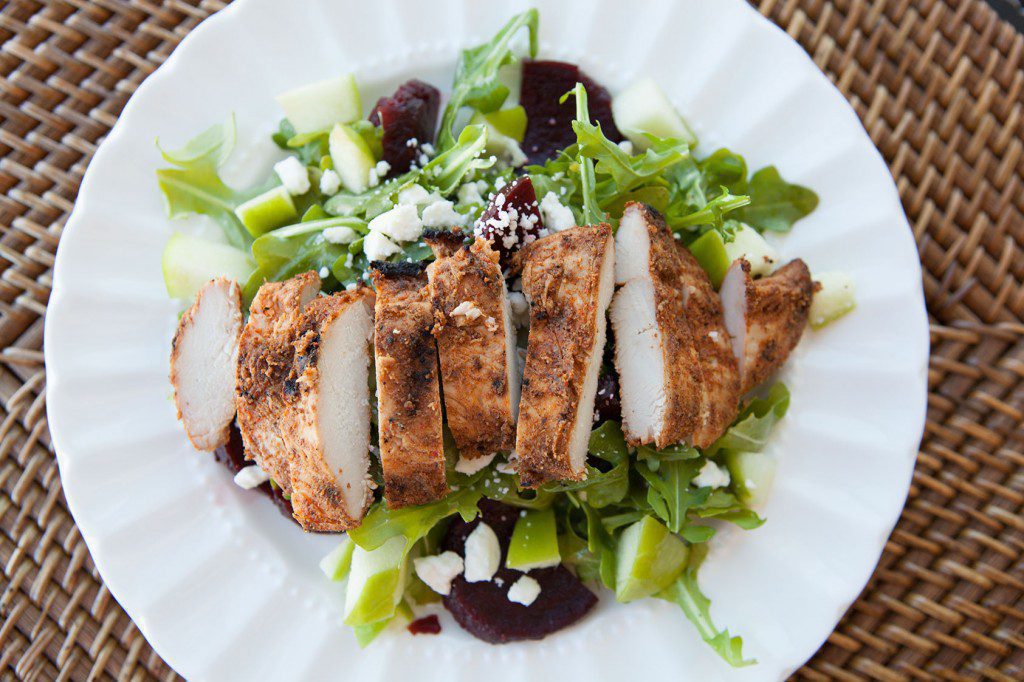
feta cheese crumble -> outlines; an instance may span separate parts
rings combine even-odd
[[[332,169],[327,169],[322,173],[319,185],[320,192],[326,195],[333,195],[339,192],[341,185],[341,177]]]
[[[400,253],[402,249],[381,232],[377,231],[372,231],[364,238],[363,247],[364,252],[369,261],[383,261],[393,254]]]
[[[413,560],[414,569],[418,577],[435,592],[442,595],[448,595],[451,590],[451,584],[454,578],[463,572],[464,564],[462,557],[452,551],[446,551],[439,555],[420,557]]]
[[[693,484],[698,487],[703,487],[720,488],[726,486],[730,483],[730,476],[728,470],[722,467],[718,466],[714,461],[708,460],[697,475],[693,480]]]
[[[527,575],[523,575],[511,585],[507,594],[509,601],[528,606],[532,604],[540,594],[541,590],[540,584],[533,578]]]
[[[309,190],[311,185],[307,168],[294,156],[290,156],[285,159],[277,163],[273,166],[273,170],[278,176],[288,193],[294,195],[299,195],[303,194]]]
[[[553,232],[558,232],[575,226],[576,222],[575,218],[571,210],[560,202],[557,195],[550,191],[543,198],[540,203],[540,211],[546,228]]]
[[[476,183],[467,183],[460,186],[457,192],[457,196],[459,204],[483,204],[484,200]]]
[[[255,464],[244,467],[235,474],[234,479],[235,484],[244,489],[252,489],[270,480],[270,475],[257,464]]]
[[[490,464],[496,455],[496,452],[491,454],[471,459],[461,456],[455,466],[455,471],[467,475],[471,475],[476,473]]]
[[[431,194],[425,188],[418,184],[414,184],[400,190],[397,199],[398,204],[418,205],[426,203],[431,199]]]
[[[415,206],[404,204],[399,204],[390,210],[377,216],[371,220],[368,226],[371,233],[378,232],[397,241],[412,241],[418,239],[423,231],[423,224],[419,217]]]
[[[424,208],[421,216],[422,222],[425,227],[444,227],[459,226],[464,223],[464,216],[455,211],[452,201],[442,199],[442,200],[435,201]]]
[[[358,238],[358,234],[351,228],[346,226],[337,226],[324,229],[322,235],[325,241],[335,244],[348,244],[353,242]]]
[[[465,544],[464,576],[467,582],[483,582],[490,581],[498,570],[501,554],[499,542],[495,533],[486,523],[480,522],[467,538]]]
[[[321,278],[325,278],[329,276],[330,274],[330,270],[328,267],[324,266],[325,267],[321,267],[318,273]]]

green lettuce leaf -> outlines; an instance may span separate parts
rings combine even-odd
[[[481,158],[487,143],[487,128],[482,125],[468,125],[462,130],[456,143],[445,151],[439,154],[424,167],[421,174],[425,185],[437,188],[442,195],[451,194],[461,183],[464,177],[471,172],[491,167],[497,160],[493,157]]]
[[[734,217],[762,231],[788,232],[796,221],[811,213],[818,205],[818,197],[811,189],[786,182],[774,166],[768,166],[756,172],[749,181],[746,192],[750,197],[750,203],[736,212]]]
[[[759,452],[764,448],[775,425],[787,412],[791,395],[783,383],[779,382],[771,386],[765,395],[751,400],[742,410],[734,423],[705,453],[711,456],[722,450],[732,450],[746,452]]]

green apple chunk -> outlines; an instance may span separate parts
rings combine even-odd
[[[777,252],[764,238],[758,231],[746,224],[741,224],[741,226],[735,233],[732,240],[724,243],[724,249],[730,264],[741,257],[747,260],[751,267],[751,275],[755,277],[771,274],[779,260],[779,256]]]
[[[724,242],[719,232],[714,229],[702,235],[689,245],[689,249],[708,276],[712,284],[716,289],[720,287],[722,281],[731,263],[725,248]]]
[[[400,536],[389,539],[377,549],[368,551],[357,546],[353,549],[346,593],[344,623],[351,626],[371,624],[392,616],[403,594],[408,576],[408,564],[405,550],[406,540]]]
[[[290,194],[283,186],[277,186],[239,205],[235,210],[235,214],[253,237],[258,237],[265,233],[294,221],[299,215]]]
[[[813,280],[819,284],[820,288],[814,295],[809,314],[810,323],[813,328],[818,329],[843,316],[854,309],[856,305],[853,280],[849,275],[843,272],[824,272],[814,275]]]
[[[776,464],[775,459],[763,453],[729,451],[725,455],[725,462],[730,474],[733,489],[738,499],[745,504],[755,506],[763,504],[766,500],[774,479]]]
[[[331,131],[329,138],[329,150],[335,172],[339,175],[343,186],[352,193],[359,193],[365,191],[369,186],[369,174],[376,164],[376,159],[363,137],[350,127],[343,124],[337,124]]]
[[[525,572],[533,569],[555,566],[561,563],[554,509],[530,510],[522,514],[516,523],[510,543],[506,561],[507,567]]]
[[[623,91],[613,99],[612,108],[615,123],[622,132],[638,149],[643,150],[650,146],[650,141],[644,133],[661,138],[674,138],[686,141],[692,148],[696,143],[696,137],[689,127],[654,80],[650,78],[644,78]]]
[[[521,106],[513,109],[496,111],[485,115],[478,112],[474,113],[470,120],[469,125],[483,125],[487,131],[486,152],[503,158],[513,165],[522,165],[527,159],[522,151],[519,142],[525,132],[526,119],[525,112]]]
[[[652,516],[646,516],[624,530],[619,539],[616,558],[616,599],[621,602],[627,602],[647,597],[662,591],[680,575],[689,557],[689,547]]]
[[[168,240],[162,255],[162,270],[168,294],[173,298],[192,300],[200,288],[212,279],[221,276],[244,282],[256,267],[249,253],[223,243],[211,241],[176,232]]]
[[[353,74],[346,74],[339,77],[312,83],[277,95],[276,100],[298,134],[327,130],[336,123],[350,123],[362,118],[362,106],[359,92]]]
[[[341,544],[322,559],[319,565],[322,571],[329,580],[334,582],[344,580],[350,571],[355,545],[356,544],[346,537]]]

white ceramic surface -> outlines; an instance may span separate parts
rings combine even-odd
[[[545,678],[677,680],[780,679],[813,654],[863,587],[903,506],[924,421],[928,340],[917,252],[888,171],[848,104],[793,41],[740,0],[540,1],[542,57],[574,59],[614,91],[641,74],[655,76],[701,136],[703,153],[725,144],[746,156],[752,169],[774,162],[789,180],[813,187],[821,197],[820,208],[776,244],[785,257],[801,256],[816,270],[844,269],[856,278],[858,310],[822,332],[809,332],[784,373],[793,395],[790,413],[776,430],[769,450],[781,462],[765,525],[755,532],[722,532],[701,575],[717,621],[742,636],[759,665],[732,671],[704,645],[676,607],[653,600],[621,607],[607,600],[579,625],[542,641],[496,647],[475,641],[448,620],[440,637],[415,637],[396,629],[362,651],[339,619],[340,590],[323,580],[316,563],[337,541],[303,534],[260,497],[240,490],[212,457],[192,452],[175,418],[167,376],[167,354],[178,307],[165,296],[159,254],[174,225],[165,216],[153,173],[161,164],[153,139],[178,144],[233,111],[239,119],[240,146],[261,149],[280,116],[272,97],[284,89],[346,71],[356,72],[366,104],[412,75],[446,88],[459,47],[481,42],[526,2],[301,1],[241,0],[200,26],[139,89],[91,164],[59,249],[46,327],[49,420],[68,503],[107,585],[161,655],[189,679],[310,679],[525,680],[543,670]]]

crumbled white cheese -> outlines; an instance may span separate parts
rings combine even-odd
[[[420,149],[426,154],[430,156],[434,156],[436,152],[434,147],[431,143],[427,142],[420,145]]]
[[[397,201],[398,204],[418,205],[427,203],[432,195],[425,188],[418,184],[413,184],[400,190],[398,194]]]
[[[499,191],[506,185],[508,181],[502,177],[497,177],[494,182],[494,187],[495,191]]]
[[[512,464],[508,462],[500,462],[495,468],[497,472],[504,474],[512,474],[516,472]]]
[[[496,452],[491,454],[471,459],[461,456],[455,466],[455,471],[465,475],[471,475],[476,473],[490,464],[496,455]]]
[[[541,593],[541,585],[533,578],[524,574],[511,585],[507,594],[509,601],[518,603],[527,606],[531,605]]]
[[[474,530],[470,533],[465,542],[465,570],[464,575],[467,582],[481,582],[490,581],[497,571],[500,563],[501,552],[497,536],[489,526],[481,521]]]
[[[371,233],[378,232],[397,241],[412,241],[418,239],[423,231],[423,224],[419,217],[415,206],[404,204],[399,204],[390,210],[377,216],[371,220],[368,226]]]
[[[693,480],[693,484],[698,487],[704,487],[719,488],[727,486],[730,482],[730,476],[728,470],[722,467],[718,466],[714,461],[708,460],[697,475]]]
[[[356,289],[358,287],[358,283],[354,282],[349,282],[351,283],[346,284],[345,288],[347,291],[351,291]]]
[[[635,154],[635,149],[633,143],[629,140],[624,140],[620,142],[619,141],[618,145],[622,151],[631,156]]]
[[[453,310],[447,315],[452,318],[457,327],[468,324],[484,314],[477,306],[475,301],[464,301],[451,309]]]
[[[510,291],[508,295],[512,316],[513,323],[519,328],[525,328],[529,327],[530,319],[530,308],[529,303],[524,294],[518,291]]]
[[[252,464],[241,469],[235,474],[234,479],[235,484],[244,489],[252,489],[270,480],[270,475],[257,464]]]
[[[571,210],[560,202],[557,195],[550,191],[543,198],[540,203],[540,211],[546,228],[553,232],[561,231],[575,226],[576,222],[575,218]]]
[[[483,204],[484,200],[476,183],[467,183],[460,186],[457,192],[457,196],[459,204]]]
[[[325,278],[329,276],[330,274],[330,270],[328,267],[324,266],[325,267],[321,267],[318,273],[321,278]]]
[[[447,551],[439,555],[420,557],[413,560],[414,569],[418,577],[429,587],[438,594],[446,595],[450,593],[452,580],[462,572],[464,567],[463,559],[456,553],[452,551]]]
[[[327,169],[322,173],[319,185],[320,192],[326,195],[334,195],[340,190],[341,184],[340,176],[332,169]]]
[[[410,148],[418,147],[419,143],[417,138],[411,138],[406,141],[406,146]]]
[[[381,160],[376,163],[375,167],[375,171],[379,178],[383,179],[391,170],[391,166],[386,160]]]
[[[294,195],[301,195],[310,190],[310,182],[307,168],[294,156],[290,156],[285,159],[277,163],[273,166],[273,170],[277,174],[288,193]]]
[[[425,227],[444,227],[459,226],[463,224],[465,220],[463,215],[455,211],[452,201],[442,199],[442,200],[435,201],[424,208],[421,216],[422,222]]]
[[[324,229],[322,235],[325,241],[335,244],[347,244],[351,243],[357,239],[358,235],[352,228],[345,226],[337,226]]]
[[[383,261],[392,255],[401,252],[401,248],[382,233],[378,231],[371,231],[364,239],[363,246],[363,250],[366,256],[369,261]]]

